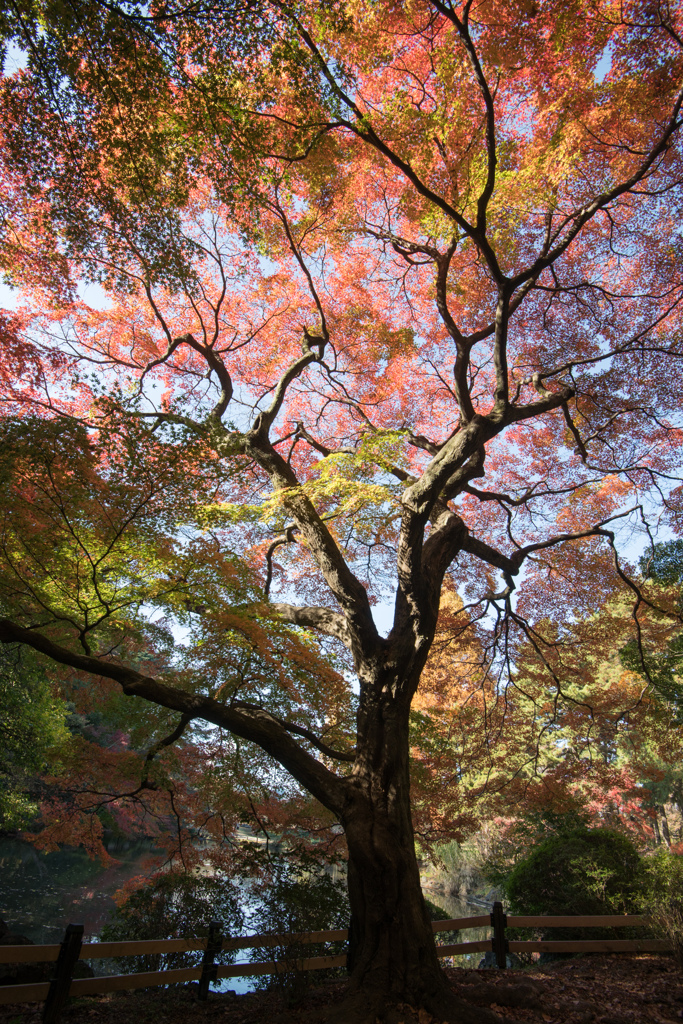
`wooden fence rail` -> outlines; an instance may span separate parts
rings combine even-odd
[[[64,940],[60,945],[0,946],[0,963],[56,962],[53,981],[30,984],[0,984],[0,1004],[45,1001],[44,1024],[55,1024],[67,998],[122,990],[199,981],[199,997],[206,999],[210,982],[222,978],[255,976],[297,970],[307,971],[346,966],[346,954],[217,965],[212,960],[223,950],[266,948],[348,940],[347,929],[280,935],[256,935],[223,939],[214,921],[206,938],[82,943],[83,927],[69,924]],[[670,948],[666,941],[653,939],[542,940],[507,940],[506,928],[606,927],[649,926],[650,918],[641,915],[601,916],[506,916],[500,903],[495,903],[491,914],[431,922],[434,933],[484,927],[493,928],[493,938],[437,946],[438,956],[444,957],[467,953],[493,951],[498,967],[505,968],[508,952],[641,952],[666,951]],[[79,979],[72,978],[76,960],[193,951],[204,951],[203,963],[197,967]]]

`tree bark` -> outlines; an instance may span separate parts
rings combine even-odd
[[[375,777],[370,787],[373,795],[359,795],[343,822],[348,844],[348,886],[352,914],[350,928],[350,994],[362,990],[366,998],[376,997],[380,1001],[403,1001],[418,1007],[423,1005],[425,994],[438,992],[446,983],[436,955],[434,937],[422,893],[410,818],[406,818],[407,798],[400,795],[400,780],[391,780],[383,793]]]
[[[373,706],[360,708],[356,763],[349,781],[349,794],[340,816],[348,844],[348,889],[352,915],[349,930],[349,962],[350,982],[346,1000],[329,1015],[332,1020],[348,1022],[392,1019],[387,1009],[398,1005],[425,1008],[442,1020],[463,1023],[500,1020],[492,1013],[485,1017],[455,997],[438,959],[431,922],[422,893],[411,817],[409,759],[409,681],[404,677],[390,686],[385,679],[381,697]],[[406,696],[395,696],[404,684]]]
[[[658,835],[661,827],[661,839],[657,840],[660,844],[662,838],[667,847],[671,847],[671,839],[666,810],[664,804],[655,804],[655,821],[658,826],[656,830]],[[658,820],[659,817],[661,820],[661,826]]]
[[[418,1011],[425,1009],[438,1021],[453,1024],[506,1024],[505,1019],[479,1006],[475,1007],[455,995],[440,964],[430,918],[422,893],[411,820],[407,769],[386,773],[378,766],[363,777],[353,779],[357,790],[342,816],[348,847],[348,889],[352,915],[349,928],[349,987],[342,1002],[328,1011],[327,1024],[376,1024],[381,1021],[417,1024],[422,1018]]]

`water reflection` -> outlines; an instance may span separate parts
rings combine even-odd
[[[41,853],[30,844],[18,839],[0,838],[0,916],[9,926],[11,931],[26,936],[38,944],[61,943],[66,925],[71,922],[84,923],[86,941],[95,941],[115,906],[113,895],[127,880],[137,875],[151,874],[155,867],[154,851],[142,844],[125,842],[109,849],[118,862],[105,869],[98,860],[91,860],[82,850],[67,848],[48,854]],[[424,894],[452,918],[472,917],[487,912],[457,897],[430,890]],[[454,941],[465,942],[491,938],[491,928],[481,927],[460,931],[458,937],[436,939],[442,943]],[[218,987],[243,992],[252,990],[253,980],[249,978],[230,978],[223,981]],[[454,966],[476,968],[483,955],[479,952],[449,958]],[[118,973],[115,966],[104,960],[95,960],[90,963],[97,974]],[[243,957],[246,961],[250,954],[245,950]]]
[[[476,917],[487,913],[488,909],[468,904],[464,899],[430,889],[425,891],[425,895],[429,900],[447,913],[452,918]],[[466,942],[490,939],[493,933],[491,927],[478,927],[460,930],[457,938],[447,942]],[[456,955],[441,962],[451,964],[456,967],[469,968],[477,968],[484,954],[480,952]],[[437,944],[446,944],[445,940],[437,934]]]
[[[137,875],[152,873],[152,852],[148,846],[127,842],[109,850],[119,863],[106,868],[97,860],[91,860],[83,850],[66,848],[47,854],[39,852],[30,844],[18,839],[0,839],[0,917],[9,925],[12,932],[24,935],[38,944],[61,943],[66,925],[72,922],[85,924],[85,941],[91,941],[97,937],[115,906],[113,895],[127,880]]]

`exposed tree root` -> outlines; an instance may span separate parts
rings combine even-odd
[[[541,995],[542,989],[525,981],[515,984],[505,984],[479,983],[469,984],[460,991],[460,995],[467,1001],[481,1006],[493,1003],[504,1006],[540,1009],[542,1004]]]
[[[325,1024],[374,1024],[384,1009],[383,1001],[378,992],[373,994],[360,991],[355,991],[347,995],[337,1004],[328,1008],[324,1017]]]
[[[426,1010],[441,1024],[515,1024],[511,1021],[479,1005],[476,1006],[457,995],[449,987],[445,986],[436,991],[425,995],[417,1007],[391,999],[378,993],[359,991],[352,992],[336,1005],[329,1007],[325,1015],[325,1024],[421,1024],[418,1014],[420,1009]],[[506,1005],[523,1005],[519,1002],[511,1002]]]
[[[475,1006],[456,995],[450,989],[446,988],[423,1000],[423,1007],[430,1013],[442,1024],[515,1024],[512,1021],[480,1006]]]

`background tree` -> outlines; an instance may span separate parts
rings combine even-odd
[[[628,666],[646,676],[651,682],[656,694],[673,709],[676,717],[680,718],[682,697],[680,679],[683,650],[683,638],[676,622],[662,615],[660,622],[663,629],[657,643],[651,644],[645,653],[631,640],[621,653],[621,660]],[[651,580],[659,589],[660,602],[668,600],[679,611],[681,606],[681,584],[683,580],[683,541],[679,540],[657,543],[640,561],[640,569],[646,580]]]
[[[346,929],[349,918],[348,896],[344,883],[321,870],[316,856],[299,858],[277,856],[271,859],[266,871],[251,887],[250,898],[253,908],[251,925],[256,935],[268,934],[277,936]],[[277,974],[260,976],[256,989],[277,989],[292,1003],[299,1001],[320,976],[319,972],[302,971],[298,965],[301,960],[312,957],[338,955],[344,952],[345,942],[265,945],[256,949],[254,953],[256,961],[267,962],[277,959],[281,968]],[[323,972],[323,978],[339,977],[344,968],[333,968]]]
[[[481,668],[485,661],[483,647],[462,641],[463,632],[472,633],[460,601],[445,589],[432,649],[412,706],[412,785],[414,818],[423,851],[444,857],[439,844],[476,835],[477,865],[490,858],[512,862],[529,843],[529,824],[546,815],[565,817],[580,809],[589,825],[619,830],[641,848],[678,842],[679,821],[677,807],[681,735],[680,723],[655,688],[645,691],[641,665],[638,673],[622,663],[619,648],[632,631],[630,602],[607,600],[600,612],[566,625],[563,632],[564,657],[554,665],[562,693],[544,667],[536,664],[532,646],[518,648],[516,665],[505,689],[495,686]],[[643,649],[661,641],[663,620],[668,634],[674,627],[670,618],[660,615],[641,619]],[[553,632],[550,623],[544,624],[546,638]],[[495,832],[493,848],[490,839],[491,823]],[[655,597],[650,588],[643,596]]]
[[[10,832],[30,825],[38,809],[39,789],[35,786],[36,777],[45,772],[49,763],[53,765],[68,734],[64,722],[68,709],[55,698],[44,675],[29,649],[14,651],[3,650],[0,656],[0,704],[2,711],[0,726],[0,830]]]
[[[28,295],[21,321],[40,358],[37,373],[6,394],[7,410],[22,419],[29,407],[45,423],[78,421],[80,450],[99,448],[91,487],[73,491],[67,459],[60,482],[60,542],[49,548],[14,512],[7,516],[3,584],[14,611],[0,626],[1,641],[27,644],[54,661],[192,720],[201,719],[259,747],[343,824],[348,846],[353,972],[342,1019],[373,1020],[396,1000],[427,1008],[444,1020],[485,1019],[455,1002],[438,965],[415,858],[409,780],[409,714],[436,629],[441,587],[450,573],[482,657],[481,670],[500,693],[521,655],[564,696],[562,663],[572,660],[570,620],[597,610],[612,590],[632,598],[636,643],[646,603],[617,552],[629,528],[647,530],[662,506],[676,514],[680,387],[681,42],[678,7],[541,2],[529,6],[441,2],[309,6],[223,2],[206,7],[17,3],[2,29],[19,42],[28,64],[4,82],[4,267]],[[169,517],[149,496],[134,528],[121,528],[128,479],[114,456],[119,442],[140,475],[182,466],[173,485],[197,494],[191,513]],[[337,672],[327,688],[320,659],[308,670],[300,655],[311,633],[345,655],[358,692]],[[31,504],[32,490],[20,460],[11,462],[9,506]],[[183,623],[187,636],[154,635],[154,607]],[[373,602],[390,597],[394,609],[388,634],[373,619]],[[258,672],[244,671],[237,634],[257,653]],[[105,296],[93,309],[78,287],[97,281]],[[90,492],[108,494],[107,515],[96,514]],[[259,566],[263,589],[233,565]]]
[[[272,622],[266,636],[262,617],[243,609],[261,594],[249,581],[249,564],[220,550],[210,534],[202,535],[196,522],[197,504],[215,495],[216,479],[198,478],[189,445],[167,445],[143,431],[99,430],[95,443],[74,419],[45,420],[5,418],[0,427],[4,474],[0,503],[5,568],[2,595],[7,607],[69,623],[82,621],[84,647],[93,631],[115,653],[123,643],[130,663],[148,672],[172,671],[177,682],[192,692],[192,682],[182,664],[184,645],[175,643],[170,626],[182,629],[201,616],[203,623],[188,654],[193,669],[210,679],[213,693],[229,685],[231,695],[261,698],[274,688],[269,709],[286,713],[300,704],[298,720],[332,732],[334,718],[343,715],[348,685],[305,639]],[[199,827],[221,840],[234,829],[236,820],[249,814],[249,801],[276,804],[293,795],[254,754],[193,723],[193,715],[176,716],[159,706],[140,703],[133,708],[115,684],[99,680],[94,687],[66,667],[51,669],[51,683],[59,697],[53,714],[70,712],[60,733],[59,766],[52,755],[50,776],[41,787],[43,820],[34,840],[50,850],[62,842],[78,842],[106,860],[102,840],[105,817],[114,811],[119,827],[154,839],[182,869],[196,858],[186,840]],[[55,739],[43,706],[49,695],[48,680],[28,649],[21,657],[33,668],[18,690],[17,673],[8,678],[5,705],[8,750],[35,767]],[[224,868],[235,851],[214,852]],[[37,711],[29,702],[29,681],[39,697]],[[231,651],[228,682],[222,659],[227,646]],[[200,593],[208,607],[199,613],[194,603]],[[22,748],[33,733],[33,752]],[[20,721],[23,732],[10,744]]]

